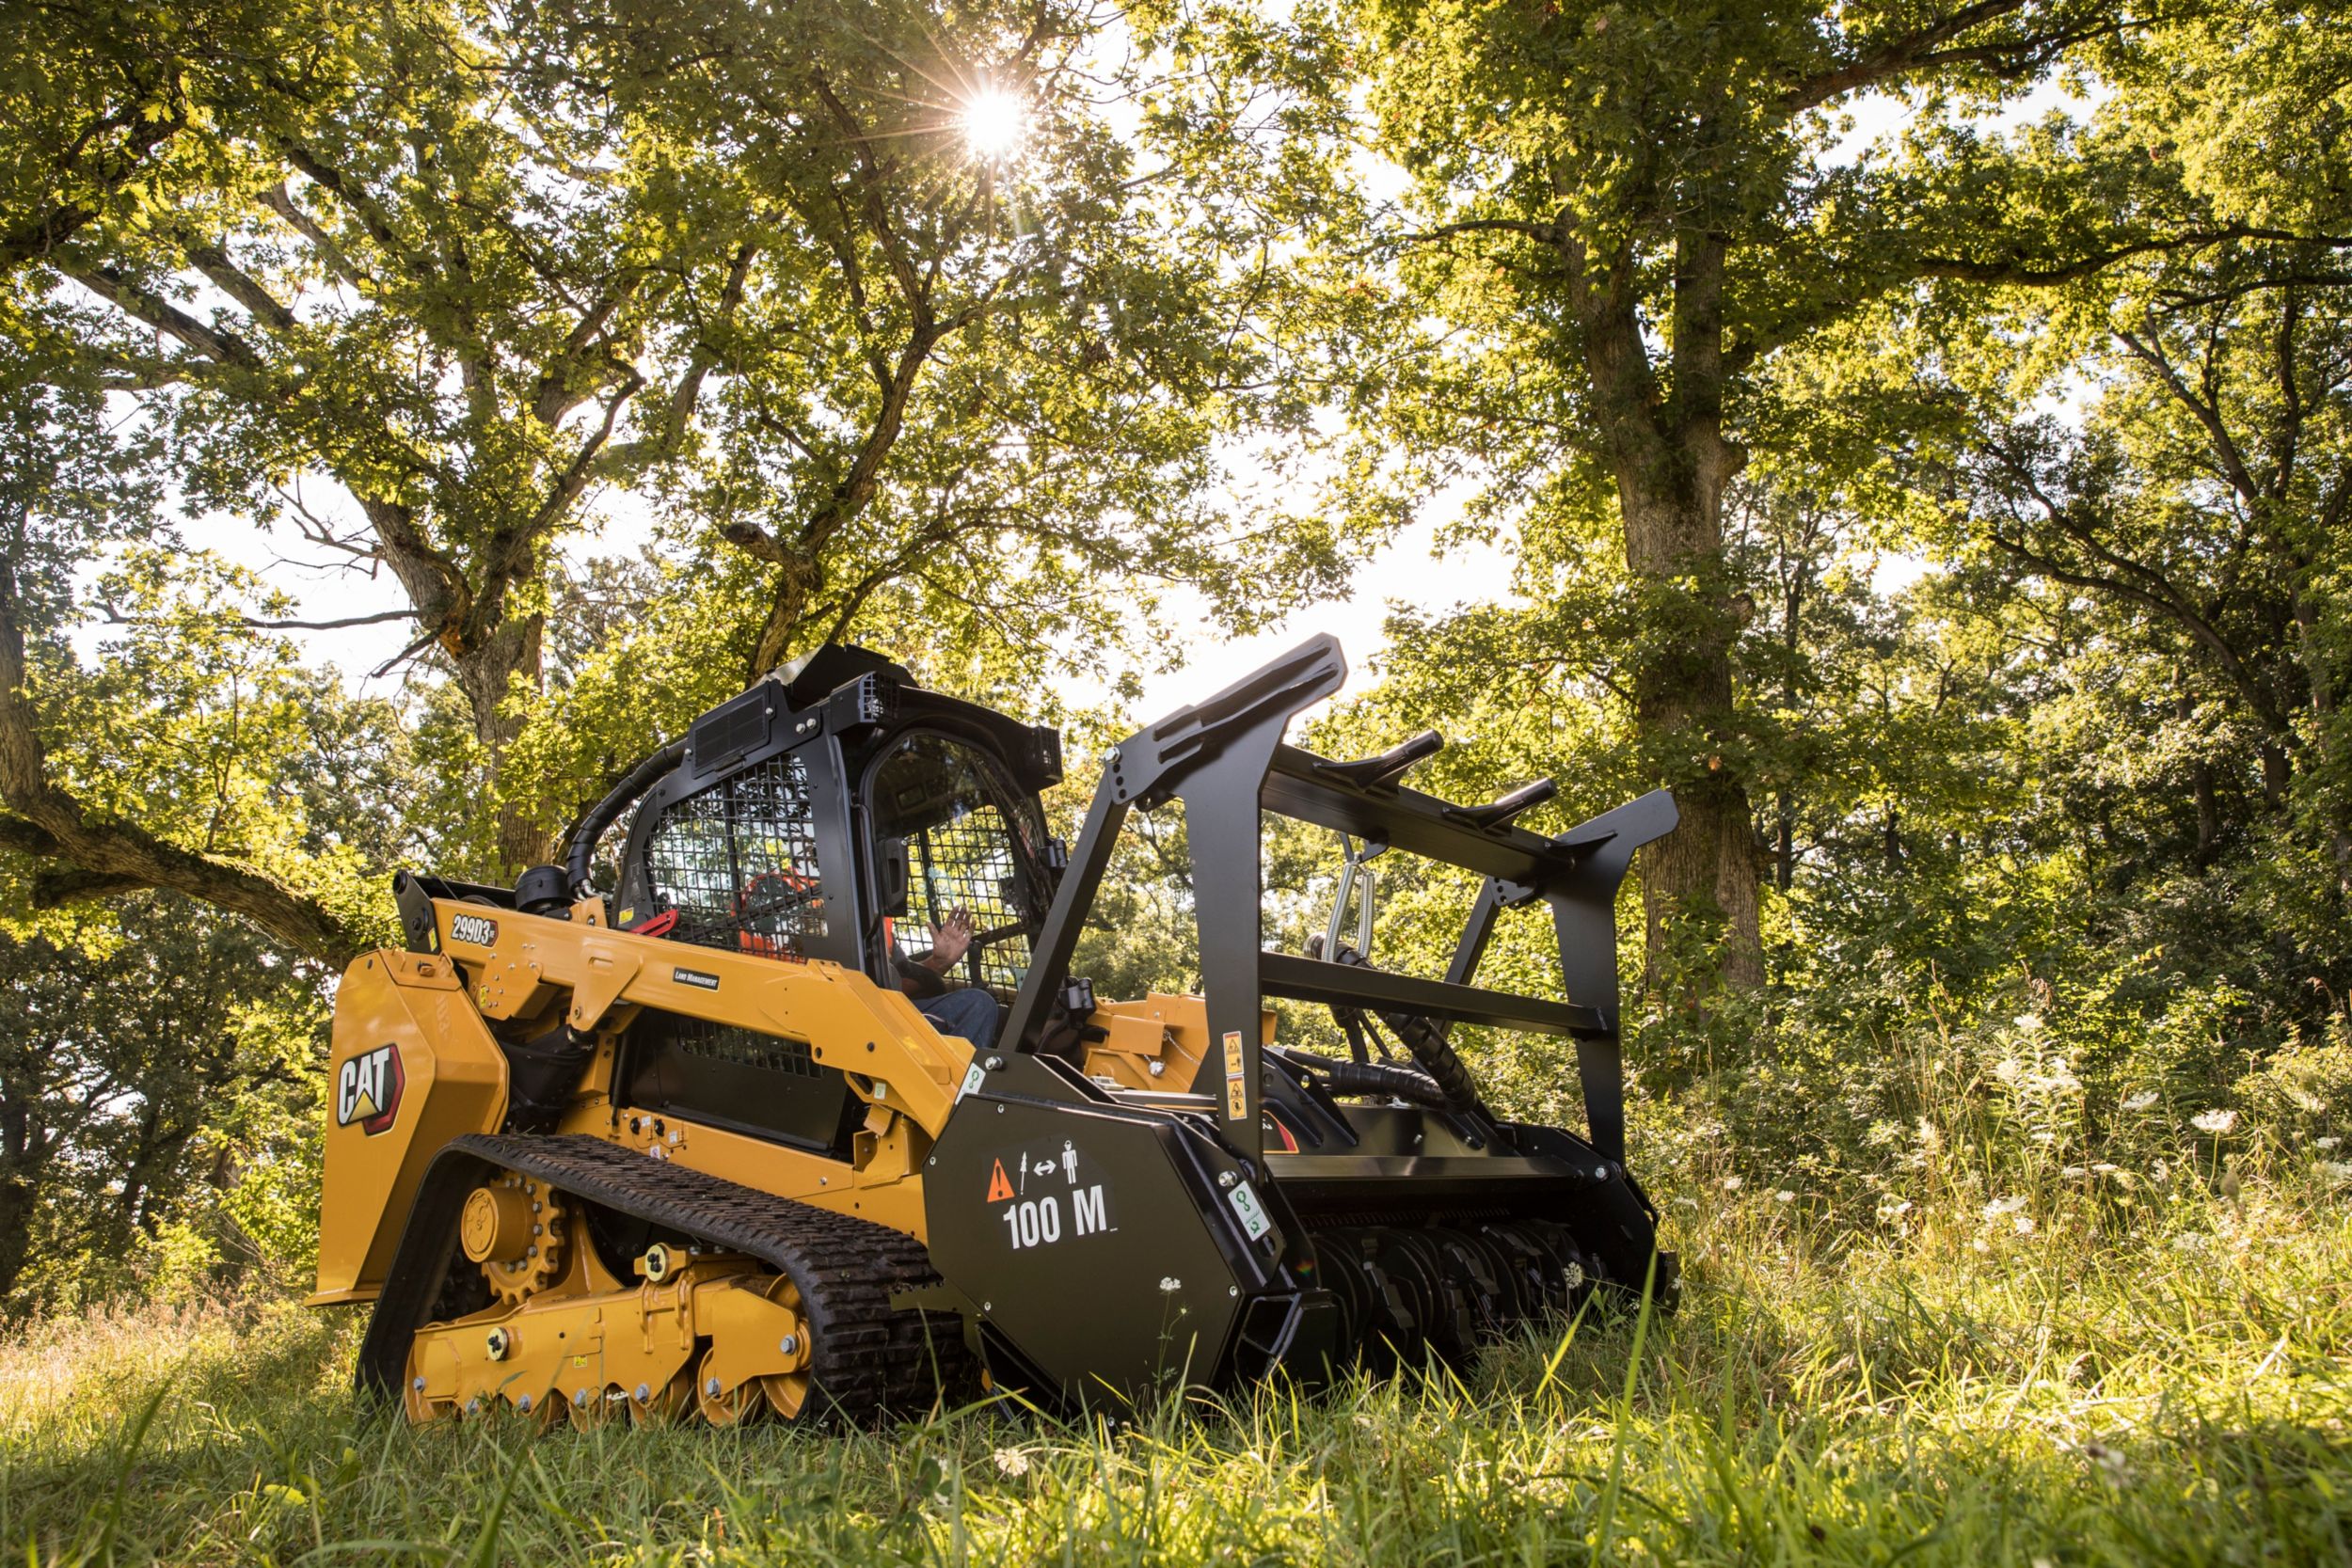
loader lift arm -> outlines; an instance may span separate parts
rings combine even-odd
[[[1509,820],[1534,800],[1508,797],[1492,808],[1464,808],[1394,784],[1401,765],[1333,763],[1282,742],[1291,720],[1341,688],[1347,669],[1335,638],[1318,635],[1212,697],[1137,732],[1112,750],[1007,1022],[1004,1037],[1014,1050],[1036,1053],[1128,812],[1182,799],[1190,834],[1202,983],[1211,1045],[1191,1088],[1216,1099],[1222,1140],[1253,1168],[1263,1168],[1261,1005],[1265,996],[1364,1006],[1437,1021],[1531,1030],[1575,1038],[1593,1148],[1621,1166],[1625,1150],[1614,900],[1634,851],[1673,829],[1678,817],[1669,792],[1657,790],[1556,836],[1536,835]],[[1261,949],[1261,811],[1338,830],[1485,877],[1443,981]],[[1480,988],[1472,982],[1501,910],[1541,900],[1552,909],[1567,1001],[1552,1001]],[[1407,764],[1436,748],[1409,742]]]

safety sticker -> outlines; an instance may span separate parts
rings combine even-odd
[[[968,1069],[961,1083],[956,1098],[958,1103],[963,1098],[977,1091],[984,1082],[985,1072],[983,1066],[976,1060]]]
[[[1248,1238],[1253,1243],[1267,1234],[1272,1227],[1248,1182],[1243,1181],[1229,1192],[1229,1200],[1238,1216]]]
[[[1049,1144],[1009,1150],[995,1157],[990,1168],[986,1200],[1005,1226],[1011,1250],[1024,1250],[1113,1231],[1118,1228],[1110,1205],[1110,1183],[1103,1179],[1095,1162],[1070,1139],[1062,1139],[1057,1148]]]
[[[1229,1031],[1222,1036],[1227,1083],[1226,1120],[1246,1120],[1248,1110],[1242,1034],[1237,1031]]]

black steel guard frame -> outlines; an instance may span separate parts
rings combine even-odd
[[[1295,715],[1342,688],[1347,669],[1337,639],[1319,635],[1197,705],[1180,709],[1113,748],[1006,1023],[1004,1037],[1018,1051],[1036,1052],[1129,810],[1183,800],[1191,847],[1202,984],[1211,1043],[1192,1089],[1216,1099],[1224,1141],[1255,1167],[1263,1168],[1261,1014],[1264,996],[1362,1006],[1454,1022],[1524,1029],[1575,1038],[1592,1146],[1621,1166],[1625,1146],[1614,898],[1635,850],[1673,830],[1679,817],[1669,791],[1655,790],[1551,838],[1511,826],[1477,827],[1464,808],[1391,783],[1363,783],[1348,768],[1282,743]],[[1480,873],[1485,878],[1442,982],[1261,949],[1261,809]],[[1478,988],[1472,982],[1501,911],[1542,899],[1552,909],[1566,1002],[1551,1001]]]

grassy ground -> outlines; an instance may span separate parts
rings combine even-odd
[[[1907,1231],[1863,1243],[1807,1228],[1799,1207],[1760,1193],[1675,1214],[1689,1267],[1689,1303],[1672,1323],[1586,1324],[1566,1339],[1505,1346],[1465,1383],[1438,1375],[1304,1401],[1275,1395],[1152,1410],[1120,1430],[990,1410],[877,1435],[805,1436],[778,1430],[562,1433],[534,1440],[511,1423],[412,1431],[356,1415],[345,1391],[357,1324],[265,1300],[58,1323],[0,1345],[0,1548],[31,1560],[780,1563],[1135,1561],[1572,1563],[1598,1560],[2058,1564],[2352,1562],[2352,1201],[2249,1183],[2240,1206],[2190,1197],[2125,1230],[2113,1212],[2045,1210],[2030,1235],[2005,1208],[1900,1215]]]

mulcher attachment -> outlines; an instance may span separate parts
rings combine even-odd
[[[1527,832],[1516,819],[1558,792],[1544,779],[1483,806],[1459,806],[1405,787],[1402,775],[1443,744],[1433,732],[1362,761],[1333,763],[1283,743],[1290,721],[1340,688],[1346,671],[1334,641],[1318,637],[1220,692],[1127,738],[1112,751],[1004,1030],[1011,1055],[990,1058],[939,1147],[925,1188],[934,1250],[951,1285],[986,1296],[990,1333],[1064,1395],[1139,1386],[1154,1369],[1214,1385],[1279,1370],[1311,1381],[1361,1358],[1377,1368],[1428,1354],[1465,1361],[1486,1338],[1576,1307],[1595,1286],[1674,1304],[1672,1256],[1656,1254],[1657,1213],[1625,1169],[1614,899],[1634,850],[1675,827],[1673,800],[1660,790],[1555,837]],[[1049,1027],[1077,940],[1129,812],[1182,800],[1190,847],[1207,1048],[1179,1093],[1129,1096],[1103,1089]],[[1005,1243],[989,1164],[1000,1147],[1060,1148],[1067,1134],[1085,1170],[1109,1169],[1121,1127],[1167,1117],[1186,1136],[1165,1138],[1176,1180],[1148,1185],[1139,1160],[1115,1190],[1126,1224],[1149,1220],[1151,1251],[1092,1234],[1034,1249],[1018,1231]],[[1479,889],[1442,980],[1382,970],[1338,940],[1352,884],[1362,879],[1369,927],[1369,859],[1391,849],[1478,874]],[[1460,1023],[1571,1039],[1589,1121],[1585,1134],[1505,1122],[1490,1111],[1448,1032]],[[1349,847],[1326,950],[1306,957],[1266,950],[1262,927],[1262,818],[1269,814],[1336,831]],[[1480,987],[1476,971],[1504,910],[1548,911],[1558,941],[1565,1001]],[[1379,1025],[1403,1045],[1413,1064],[1330,1061],[1271,1041],[1269,998],[1327,1006],[1354,1041]],[[1002,1142],[962,1136],[976,1110],[1019,1130]],[[1185,1266],[1148,1267],[1191,1247]]]

